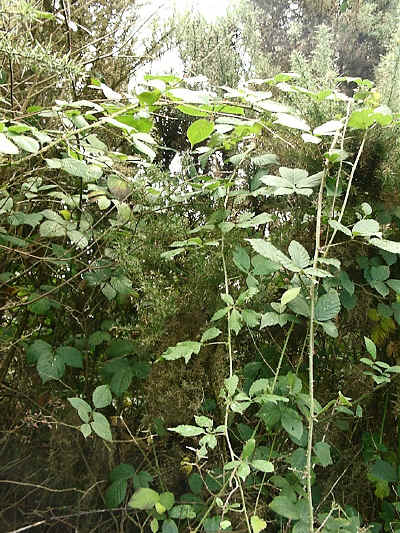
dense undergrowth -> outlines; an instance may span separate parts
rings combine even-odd
[[[137,91],[115,92],[96,76],[80,79],[86,99],[68,98],[14,112],[16,92],[1,111],[0,134],[1,187],[0,192],[0,289],[1,501],[0,522],[2,531],[146,531],[172,533],[179,531],[319,532],[400,531],[399,350],[400,301],[398,167],[398,118],[370,80],[337,77],[327,56],[330,78],[318,77],[318,49],[310,61],[297,57],[298,70],[224,89],[218,98],[211,90],[189,90],[185,80],[174,76],[147,76]],[[34,22],[53,18],[39,10],[27,13]],[[65,63],[76,76],[82,74],[77,65]],[[351,97],[343,90],[354,86]]]

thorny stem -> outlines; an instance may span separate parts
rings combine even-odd
[[[316,289],[319,285],[317,280],[314,276],[311,281],[310,292],[310,315],[309,338],[309,399],[310,403],[309,412],[308,438],[306,462],[306,475],[307,491],[309,514],[309,533],[314,533],[314,514],[312,498],[312,488],[311,484],[312,476],[312,452],[313,440],[314,418],[314,370],[313,365],[314,361],[315,339],[315,303]],[[317,217],[316,223],[315,246],[313,264],[313,268],[317,269],[321,242],[321,221],[322,215],[323,195],[326,178],[326,170],[322,177],[318,196]]]

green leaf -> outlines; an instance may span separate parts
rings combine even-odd
[[[91,406],[84,400],[80,398],[75,397],[73,398],[68,398],[69,403],[77,410],[80,409],[84,411],[87,411],[89,414],[92,410]]]
[[[251,462],[251,464],[255,469],[265,473],[270,473],[274,471],[274,465],[269,461],[256,459]]]
[[[373,477],[375,481],[397,482],[397,473],[395,468],[389,463],[380,459],[378,459],[370,466],[369,471],[369,475]]]
[[[37,369],[43,383],[45,383],[53,379],[59,379],[63,376],[65,369],[64,359],[57,355],[47,352],[43,352],[40,356],[37,365]]]
[[[40,145],[38,141],[37,140],[27,136],[21,135],[16,135],[18,136],[13,136],[12,139],[14,143],[25,151],[31,153],[37,153],[40,149]]]
[[[132,508],[142,510],[150,510],[160,501],[160,497],[158,493],[152,489],[148,488],[141,488],[136,491],[130,499],[128,505]]]
[[[314,445],[314,450],[317,457],[322,466],[325,467],[330,465],[333,464],[331,457],[330,452],[331,449],[329,444],[321,441],[315,444]]]
[[[296,241],[291,241],[288,248],[289,254],[291,258],[295,265],[302,269],[310,265],[310,257],[307,251],[301,244]]]
[[[212,328],[207,329],[203,334],[200,342],[203,343],[207,341],[211,340],[217,337],[221,334],[221,330],[217,329],[219,328],[212,327]]]
[[[256,443],[255,439],[253,438],[252,438],[248,440],[247,441],[243,447],[241,458],[243,460],[245,460],[251,457],[255,449]]]
[[[198,426],[203,427],[209,429],[211,429],[213,425],[213,420],[208,417],[204,416],[199,416],[195,415],[195,420],[198,425]]]
[[[250,468],[248,464],[244,462],[241,462],[237,469],[237,474],[244,482],[250,473]]]
[[[184,437],[191,437],[200,435],[205,433],[204,429],[200,427],[189,425],[180,425],[174,428],[168,428],[169,431],[172,431],[177,433]]]
[[[392,279],[390,279],[386,281],[386,284],[397,293],[400,293],[400,280]]]
[[[279,317],[278,313],[274,312],[267,312],[261,316],[261,320],[260,329],[264,328],[265,327],[270,327],[279,324]]]
[[[236,335],[238,334],[241,328],[241,316],[240,312],[236,309],[233,309],[231,312],[228,323],[229,329],[234,331]]]
[[[297,411],[291,408],[286,407],[282,408],[282,412],[281,419],[282,426],[288,434],[298,440],[300,440],[302,436],[303,432],[303,424],[300,416]]]
[[[297,520],[301,518],[299,506],[291,501],[287,496],[276,496],[273,500],[269,506],[273,511],[279,515],[289,519]]]
[[[330,219],[328,223],[334,230],[339,231],[340,231],[348,236],[352,237],[352,233],[351,230],[342,224],[335,220]]]
[[[30,301],[37,300],[27,306],[29,311],[38,315],[46,315],[49,310],[50,310],[52,306],[51,302],[48,298],[42,297],[38,294],[33,293],[35,294],[32,294],[28,301]],[[36,299],[39,298],[41,299]]]
[[[254,165],[264,167],[262,166],[267,166],[273,164],[277,164],[279,163],[276,155],[271,153],[266,153],[268,154],[264,154],[256,156],[251,158],[251,161]]]
[[[119,357],[130,354],[134,353],[135,347],[134,349],[134,344],[130,341],[123,339],[114,339],[110,344],[106,352],[107,356],[112,358],[115,357]]]
[[[267,524],[265,520],[262,519],[255,515],[253,516],[252,516],[250,521],[253,532],[254,533],[259,533],[266,528]]]
[[[91,434],[92,430],[90,424],[85,423],[80,426],[80,430],[83,435],[85,439]]]
[[[54,221],[50,220],[45,220],[47,221],[42,222],[39,229],[40,235],[43,237],[64,237],[66,234],[66,227]]]
[[[230,377],[225,379],[224,381],[224,385],[228,393],[228,395],[232,397],[236,391],[238,386],[239,380],[238,375],[234,374]]]
[[[175,497],[173,493],[171,492],[164,492],[160,494],[159,504],[160,503],[168,512],[174,505],[175,501]]]
[[[173,519],[168,519],[163,522],[162,531],[162,533],[179,533],[178,527],[177,526]]]
[[[297,268],[288,257],[273,245],[269,242],[262,239],[247,239],[250,244],[255,251],[262,256],[274,262],[274,263],[278,263],[284,266],[290,270],[295,271],[300,271],[301,269]],[[290,266],[294,265],[294,270]]]
[[[261,315],[255,311],[250,309],[245,309],[241,311],[241,317],[245,324],[249,327],[256,327],[259,325],[260,321],[260,317]]]
[[[360,111],[353,111],[350,116],[348,123],[348,127],[355,129],[360,129],[364,130],[369,128],[375,121],[373,114],[369,109],[364,109]]]
[[[93,347],[95,347],[103,343],[104,342],[109,342],[111,338],[109,334],[109,333],[101,331],[96,331],[90,335],[88,339],[88,344]]]
[[[363,219],[358,222],[353,226],[352,231],[353,235],[357,235],[368,236],[377,234],[380,230],[379,224],[376,220],[370,219]]]
[[[334,135],[337,131],[343,127],[343,122],[338,120],[331,120],[319,126],[313,130],[313,134],[316,135]]]
[[[203,486],[203,480],[201,476],[197,473],[193,473],[189,476],[188,481],[188,483],[191,490],[194,494],[198,495],[201,493]]]
[[[198,354],[202,346],[201,342],[189,341],[179,342],[175,347],[170,347],[160,356],[164,359],[169,360],[175,360],[180,358],[184,358],[187,364],[193,354]]]
[[[103,408],[111,404],[112,400],[112,395],[110,389],[108,385],[97,386],[93,393],[92,398],[95,408]]]
[[[15,155],[19,153],[19,151],[18,147],[14,144],[2,133],[0,133],[0,153],[11,155]]]
[[[333,338],[337,338],[338,336],[338,331],[336,326],[332,321],[328,320],[329,321],[322,322],[321,324],[326,334]]]
[[[369,354],[370,354],[374,361],[376,360],[377,351],[376,350],[376,346],[374,342],[370,339],[369,338],[364,336],[364,340],[366,348]]]
[[[288,304],[288,307],[296,314],[298,314],[307,318],[310,317],[310,306],[306,300],[302,295],[298,296]]]
[[[270,215],[266,213],[262,213],[250,219],[241,222],[239,221],[236,225],[237,227],[242,228],[246,228],[255,227],[262,224],[265,224],[272,221],[273,217]]]
[[[248,272],[250,268],[250,258],[246,251],[243,247],[236,247],[235,251],[233,253],[233,261],[236,266],[242,271],[246,273],[248,273]]]
[[[337,292],[333,288],[329,292],[318,298],[315,308],[315,319],[322,322],[329,320],[336,317],[340,310],[340,300]]]
[[[190,126],[187,131],[187,136],[192,146],[199,143],[203,141],[209,137],[213,131],[215,126],[214,122],[204,119],[199,119],[194,122]]]
[[[109,477],[111,482],[113,482],[119,480],[127,480],[131,478],[132,478],[135,473],[135,470],[132,465],[122,463],[114,468],[111,472]]]
[[[112,392],[118,397],[128,390],[133,378],[133,371],[129,366],[128,368],[124,368],[117,371],[113,376],[110,385]]]
[[[57,348],[56,353],[59,357],[64,359],[65,364],[75,368],[83,368],[83,358],[82,353],[73,347],[67,346],[61,346]]]
[[[177,519],[192,519],[196,517],[196,513],[192,505],[184,504],[180,505],[176,505],[169,511],[168,515],[170,518]]]
[[[345,271],[341,271],[339,274],[339,279],[343,288],[347,291],[348,294],[353,295],[355,287],[353,282],[351,280],[348,275]]]
[[[372,238],[368,240],[370,244],[381,249],[394,254],[400,254],[400,242],[397,242],[383,239],[373,238]]]
[[[289,289],[284,292],[281,298],[281,309],[283,309],[287,304],[293,300],[299,295],[301,288],[299,287],[295,287],[290,289]]]
[[[87,247],[89,242],[87,237],[82,233],[80,231],[74,230],[69,230],[68,232],[67,230],[67,235],[71,241],[71,243],[77,245],[79,249],[83,249]]]
[[[370,269],[370,274],[373,281],[385,281],[389,278],[390,274],[390,269],[388,266],[384,265],[379,265],[381,266],[372,266]]]
[[[157,533],[157,532],[159,528],[159,520],[158,522],[157,518],[153,518],[150,523],[150,528],[152,532],[153,533]]]
[[[105,493],[105,503],[108,508],[115,508],[119,506],[123,501],[126,495],[127,487],[127,479],[120,479],[113,482],[107,489]]]
[[[93,422],[90,424],[94,432],[100,437],[107,441],[112,442],[112,435],[110,425],[106,417],[102,414],[93,410]]]
[[[304,120],[297,116],[285,113],[277,113],[275,123],[285,126],[290,128],[297,129],[308,132],[310,131],[310,127]]]

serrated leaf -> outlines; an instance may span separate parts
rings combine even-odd
[[[265,520],[262,519],[255,515],[253,516],[252,516],[250,521],[253,532],[254,533],[259,533],[266,528],[267,524]]]
[[[386,284],[391,288],[397,293],[400,293],[400,280],[392,279],[390,279],[386,281]]]
[[[293,287],[293,288],[286,290],[283,294],[281,298],[281,309],[285,307],[288,303],[295,299],[299,294],[301,289],[300,287]]]
[[[250,258],[246,251],[243,247],[236,247],[236,248],[233,253],[233,261],[236,266],[242,271],[246,273],[249,271],[250,267]]]
[[[229,396],[233,396],[238,386],[239,380],[238,376],[234,373],[231,377],[227,378],[224,380],[224,384]]]
[[[19,153],[19,151],[18,147],[14,144],[2,133],[0,133],[0,153],[1,153],[9,155],[15,155]]]
[[[110,442],[112,441],[112,435],[110,425],[106,417],[101,413],[93,411],[92,416],[93,414],[93,422],[90,424],[94,432],[100,437]]]
[[[341,121],[335,120],[331,120],[319,126],[313,130],[313,134],[316,135],[334,135],[337,131],[343,127],[343,122]]]
[[[269,506],[273,511],[279,515],[289,519],[297,520],[301,518],[299,506],[286,496],[276,496],[273,500]]]
[[[175,519],[192,519],[196,517],[196,513],[194,510],[193,506],[188,504],[180,504],[182,505],[177,505],[173,507],[170,510],[168,514],[169,517]]]
[[[368,236],[373,235],[379,233],[380,228],[379,224],[376,220],[370,219],[359,220],[353,227],[352,230],[353,235],[357,235]]]
[[[192,437],[201,435],[205,433],[204,429],[200,427],[189,425],[180,425],[174,428],[168,428],[169,431],[172,431],[179,434],[184,437]]]
[[[92,429],[90,425],[91,424],[82,424],[79,428],[85,439],[92,433]]]
[[[12,137],[12,139],[14,143],[25,151],[29,153],[36,153],[40,150],[40,146],[39,142],[35,139],[24,135],[17,135]]]
[[[127,480],[131,478],[132,478],[135,473],[135,470],[132,465],[122,463],[114,468],[111,472],[109,477],[111,482],[113,482],[119,480]]]
[[[217,329],[219,328],[212,327],[212,328],[207,329],[203,334],[200,342],[203,343],[207,341],[211,340],[217,337],[221,334],[221,330]]]
[[[118,479],[112,483],[107,489],[105,493],[105,503],[108,508],[115,508],[119,506],[123,501],[126,495],[127,487],[127,479]]]
[[[83,368],[83,357],[81,352],[74,347],[66,346],[61,346],[57,348],[56,353],[59,356],[64,359],[65,364],[75,368]]]
[[[288,248],[289,254],[291,258],[295,265],[302,269],[306,268],[310,263],[310,257],[307,251],[301,244],[296,241],[291,241]]]
[[[329,224],[334,230],[339,231],[340,231],[348,236],[352,237],[352,233],[351,230],[342,224],[335,220],[330,219],[329,222]]]
[[[373,238],[369,238],[369,243],[381,249],[394,254],[400,254],[400,242],[392,241],[383,239]]]
[[[199,143],[203,141],[209,137],[213,131],[215,126],[214,122],[204,119],[199,119],[194,122],[190,126],[187,131],[187,136],[192,146]]]
[[[198,354],[202,346],[201,342],[187,341],[178,343],[175,347],[170,347],[160,356],[164,359],[169,360],[175,360],[180,358],[184,358],[186,363],[188,362],[193,354]]]
[[[45,383],[53,379],[59,379],[63,376],[65,369],[65,364],[63,358],[55,354],[45,352],[40,355],[37,364],[37,369],[43,383]]]
[[[110,385],[111,390],[116,396],[120,396],[127,391],[132,381],[133,377],[133,370],[129,367],[123,368],[114,373]]]
[[[340,310],[340,300],[338,294],[335,290],[331,289],[329,292],[318,298],[315,308],[315,320],[323,322],[332,319],[336,317]]]
[[[310,127],[304,120],[297,116],[285,113],[277,113],[275,123],[285,126],[290,128],[297,129],[308,132],[310,131]]]
[[[292,271],[300,271],[300,269],[283,253],[270,243],[262,239],[247,239],[250,244],[255,251],[262,256],[274,262],[282,265]]]
[[[230,315],[228,322],[228,325],[229,329],[234,331],[236,335],[238,334],[241,328],[241,316],[240,312],[236,309],[232,309]]]
[[[108,385],[97,386],[93,393],[92,398],[95,408],[103,408],[111,404],[112,400],[112,395],[110,389]]]
[[[168,519],[163,522],[162,531],[162,533],[179,533],[178,527],[177,526],[173,519]]]
[[[261,322],[260,329],[264,328],[265,327],[275,326],[275,325],[279,324],[279,315],[275,312],[267,312],[261,316]]]
[[[252,438],[248,440],[247,441],[243,447],[241,458],[243,460],[245,460],[251,457],[255,449],[256,443],[255,439],[253,438]]]
[[[108,356],[112,358],[114,357],[118,357],[134,353],[135,348],[133,342],[123,339],[114,339],[111,343],[106,352]]]
[[[396,469],[389,462],[378,459],[370,466],[369,471],[369,475],[373,477],[375,481],[397,482],[397,476]]]
[[[68,398],[69,403],[76,409],[83,409],[87,411],[87,412],[91,412],[92,410],[91,406],[84,400],[80,398],[74,397],[76,398]]]
[[[377,351],[376,350],[376,346],[374,342],[370,339],[369,338],[364,336],[364,340],[366,348],[369,354],[370,354],[374,361],[376,360]]]
[[[64,237],[66,234],[66,228],[62,225],[52,220],[47,220],[42,222],[39,229],[39,232],[42,237]]]
[[[256,459],[251,462],[251,464],[255,469],[265,473],[272,473],[274,470],[274,465],[269,461]]]
[[[314,444],[314,450],[317,457],[322,466],[325,467],[330,465],[334,463],[333,462],[331,458],[330,451],[331,449],[329,444],[325,442],[321,441]]]
[[[139,488],[133,495],[128,502],[128,506],[135,509],[144,510],[149,510],[153,508],[158,501],[159,503],[160,497],[158,493],[152,489],[148,488]]]
[[[282,409],[281,420],[282,426],[288,434],[298,440],[300,440],[302,436],[303,432],[303,424],[300,416],[297,411],[291,408],[286,407]]]

